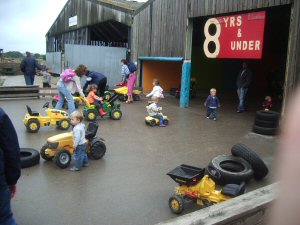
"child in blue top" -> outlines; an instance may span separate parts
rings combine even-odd
[[[218,97],[216,95],[216,90],[217,89],[213,88],[211,89],[210,90],[210,95],[209,95],[204,103],[204,106],[208,107],[207,108],[206,118],[209,119],[211,115],[213,119],[215,122],[217,119],[217,108],[220,107],[220,103]]]
[[[72,171],[78,171],[82,168],[80,167],[84,167],[88,166],[88,160],[86,150],[85,130],[85,126],[82,122],[83,120],[83,116],[82,112],[76,111],[74,111],[71,115],[71,124],[74,126],[73,131],[73,144],[75,149],[73,157],[74,157],[74,165],[69,169]]]

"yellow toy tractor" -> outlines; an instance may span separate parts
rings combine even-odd
[[[46,161],[50,161],[54,159],[57,166],[61,168],[65,168],[68,167],[71,161],[71,156],[75,150],[73,144],[73,132],[68,132],[53,136],[48,138],[47,143],[41,148],[40,153],[41,157]],[[87,153],[89,158],[96,159],[101,159],[106,152],[106,146],[103,139],[99,137],[95,136],[97,132],[98,128],[98,123],[89,123],[85,134],[87,146]]]
[[[56,126],[61,129],[63,130],[67,130],[70,126],[70,122],[69,118],[68,113],[62,110],[53,109],[49,108],[49,102],[46,102],[42,107],[47,109],[45,111],[47,115],[48,116],[44,116],[35,111],[30,110],[32,109],[27,105],[27,109],[28,113],[26,114],[24,119],[23,122],[28,132],[33,133],[37,133],[41,126]]]
[[[169,207],[174,214],[180,214],[184,209],[184,203],[190,201],[196,201],[198,205],[205,206],[209,206],[217,203],[222,202],[237,196],[243,194],[245,190],[245,184],[244,182],[239,185],[235,184],[227,184],[220,190],[215,190],[215,183],[208,175],[204,175],[205,173],[205,169],[203,169],[183,164],[177,167],[168,173],[167,173],[173,180],[179,184],[179,186],[175,187],[175,191],[174,195],[169,198]]]

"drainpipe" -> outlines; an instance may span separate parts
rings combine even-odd
[[[182,77],[181,84],[180,101],[180,107],[183,108],[187,108],[189,105],[190,86],[191,68],[191,60],[184,60],[182,68]]]

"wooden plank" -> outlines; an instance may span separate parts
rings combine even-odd
[[[38,93],[22,93],[18,94],[0,94],[0,99],[3,98],[15,98],[30,97],[37,97],[37,98],[41,95]]]

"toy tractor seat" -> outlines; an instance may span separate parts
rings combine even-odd
[[[98,128],[99,125],[97,123],[93,122],[94,123],[89,123],[87,128],[86,133],[85,135],[86,139],[92,139],[96,135]]]
[[[26,106],[27,110],[29,115],[32,116],[39,116],[39,113],[35,111],[32,111],[30,107],[27,105]]]
[[[236,184],[227,184],[223,187],[222,192],[222,194],[227,195],[233,197],[239,196],[240,195],[244,193],[245,191],[245,182],[242,182],[240,185]]]

